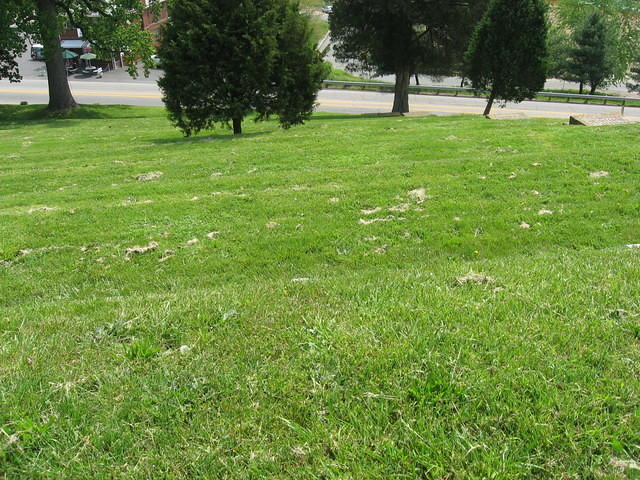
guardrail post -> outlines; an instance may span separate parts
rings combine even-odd
[[[624,116],[625,104],[625,100],[622,100],[621,109],[621,116]]]

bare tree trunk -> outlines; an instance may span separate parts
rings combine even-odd
[[[234,135],[238,135],[242,133],[242,119],[240,118],[233,118],[232,123],[233,121],[233,131]]]
[[[590,94],[593,95],[596,93],[597,87],[599,85],[593,84],[591,84],[590,90]]]
[[[489,115],[494,101],[496,97],[494,91],[492,90],[485,109],[483,114],[484,116],[488,116]]]
[[[584,82],[580,81],[579,88],[579,94],[582,94],[583,92],[583,83]]]
[[[38,19],[40,26],[40,33],[43,43],[49,90],[49,104],[47,110],[55,112],[67,111],[78,106],[72,95],[70,89],[59,39],[58,22],[58,18],[55,5],[53,0],[37,0],[37,9]]]
[[[405,113],[409,112],[408,89],[411,75],[410,71],[396,72],[396,77],[394,95],[394,101],[392,111],[392,113]]]
[[[419,75],[416,73],[415,72],[414,77],[415,77],[416,85],[420,85],[419,79]]]

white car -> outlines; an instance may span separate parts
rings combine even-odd
[[[155,68],[161,68],[161,62],[159,57],[157,54],[153,54],[152,56],[151,54],[151,60],[153,61]]]
[[[332,6],[330,5],[328,5],[324,7],[323,6],[322,11],[323,13],[330,14],[332,13]]]

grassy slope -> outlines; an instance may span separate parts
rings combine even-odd
[[[315,16],[310,17],[310,22],[312,29],[312,33],[311,38],[314,44],[318,44],[322,41],[329,31],[329,27],[328,23],[324,20]]]
[[[340,69],[332,68],[330,73],[327,79],[329,80],[346,81],[372,81],[355,75]]]
[[[327,4],[322,0],[303,0],[299,2],[300,9],[308,13],[312,29],[312,39],[315,44],[319,43],[329,31],[329,26],[326,20],[317,15],[322,7]]]
[[[301,8],[320,8],[331,3],[330,1],[316,0],[301,0],[299,3]]]
[[[624,473],[610,459],[640,460],[640,251],[623,245],[640,242],[638,126],[586,129],[546,120],[492,123],[481,118],[365,118],[319,115],[306,126],[280,132],[274,123],[246,124],[247,135],[235,139],[223,130],[209,137],[184,139],[166,123],[162,109],[88,107],[78,118],[55,121],[28,120],[30,110],[2,106],[0,134],[0,338],[0,474],[10,478],[443,478],[620,478]],[[472,270],[491,276],[497,283],[457,285],[456,279]],[[158,241],[157,249],[126,260],[126,248]],[[407,192],[424,187],[428,197],[420,204]],[[159,179],[140,183],[135,175],[161,171]],[[590,179],[589,172],[609,170],[610,177]],[[371,218],[389,220],[364,225]],[[369,215],[360,210],[383,208]]]

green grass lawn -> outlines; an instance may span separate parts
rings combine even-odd
[[[327,79],[329,80],[344,81],[357,81],[364,82],[362,81],[371,82],[371,80],[365,79],[361,77],[355,75],[344,70],[338,69],[332,67],[329,75]]]
[[[300,9],[308,15],[312,31],[312,40],[316,45],[324,38],[329,31],[329,25],[325,18],[318,15],[322,7],[331,3],[330,1],[318,0],[303,0],[299,3]]]
[[[326,0],[301,0],[299,3],[301,8],[307,8],[312,9],[310,8],[318,9],[326,5],[333,3],[329,0],[325,1]]]
[[[328,22],[318,17],[314,16],[309,19],[312,31],[311,38],[314,44],[318,45],[322,41],[329,31],[329,27]]]
[[[0,476],[9,479],[65,478],[358,479],[606,479],[639,478],[640,434],[640,249],[625,246],[640,242],[640,125],[594,128],[573,127],[556,120],[489,121],[479,117],[367,117],[318,114],[307,125],[282,131],[275,122],[245,124],[246,134],[235,138],[225,129],[186,140],[168,124],[163,109],[124,107],[85,107],[66,120],[41,120],[30,107],[0,107]]]

